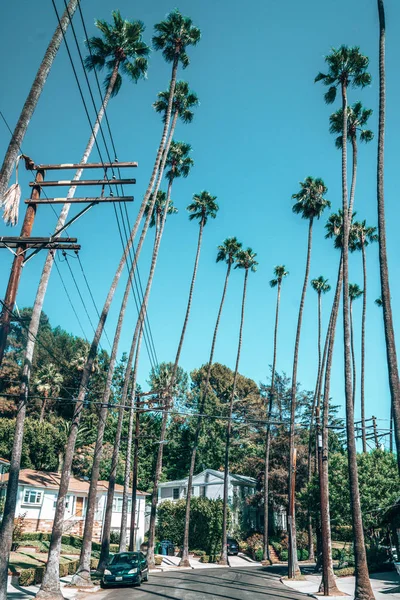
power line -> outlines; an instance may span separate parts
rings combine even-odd
[[[53,261],[55,265],[62,284],[68,300],[78,322],[84,337],[87,343],[89,343],[82,324],[70,296],[66,285],[64,281],[59,268],[57,262],[53,256],[54,260]]]
[[[87,107],[79,80],[68,44],[65,36],[63,32],[64,42],[66,46],[69,59],[71,63],[80,94],[89,123],[93,134],[93,130]],[[97,113],[96,105],[84,65],[82,56],[72,20],[71,21],[71,28],[73,32],[75,41],[86,81],[95,111]],[[98,125],[102,136],[109,162],[112,162],[101,124]],[[152,367],[154,366],[150,349],[151,345],[146,338],[146,334],[144,335],[146,347]],[[139,314],[139,309],[134,290],[131,277],[130,278],[130,284],[134,297],[136,306]],[[104,167],[104,161],[103,161],[96,137],[95,138],[95,142],[99,155],[101,161]],[[60,21],[59,15],[54,0],[52,0],[53,6],[57,16],[59,23]],[[137,286],[136,277],[136,271],[134,275],[138,298],[140,298]],[[117,220],[118,228],[120,229],[117,213],[114,204],[114,210]],[[125,247],[122,237],[122,234],[120,230],[120,236],[124,251]],[[131,260],[131,267],[132,269],[131,247],[129,250],[129,256]],[[106,115],[106,112],[103,99],[102,104],[104,108],[104,112]],[[91,54],[90,45],[89,47],[89,51]],[[105,170],[105,176],[108,180]],[[97,73],[95,73],[97,81]],[[115,170],[112,168],[113,174]]]

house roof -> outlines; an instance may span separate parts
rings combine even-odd
[[[19,484],[26,485],[38,488],[52,489],[56,490],[59,488],[60,480],[60,474],[53,472],[38,471],[30,469],[22,469],[19,474]],[[78,478],[71,476],[68,489],[69,492],[77,492],[88,493],[90,481],[82,478]],[[98,491],[108,491],[108,481],[98,481]],[[116,493],[123,493],[123,485],[116,484],[115,489]],[[8,481],[9,474],[7,472],[4,476],[4,483]],[[139,491],[138,490],[138,495],[144,496],[149,494]],[[131,494],[131,489],[128,490]]]
[[[0,458],[0,463],[8,465],[10,464],[10,460],[9,462],[8,460],[1,457]]]
[[[256,481],[254,478],[242,475],[235,474],[229,473],[230,478],[235,483],[245,485],[249,485],[256,486]],[[194,476],[194,480],[203,474],[207,474],[208,473],[221,479],[221,481],[224,477],[224,472],[211,469],[206,469]],[[163,487],[180,486],[187,484],[188,478],[184,478],[184,479],[165,482],[159,484],[159,487]]]

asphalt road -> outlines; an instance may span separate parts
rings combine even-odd
[[[149,582],[144,583],[139,587],[123,587],[104,590],[96,595],[96,600],[155,600],[262,600],[276,599],[287,600],[304,600],[305,596],[289,589],[279,581],[279,575],[263,567],[251,567],[247,568],[227,568],[175,571],[156,573],[151,573]]]

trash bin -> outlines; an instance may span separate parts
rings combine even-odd
[[[161,553],[163,556],[167,556],[168,554],[168,550],[169,542],[167,541],[162,541],[161,544]]]
[[[158,543],[155,546],[155,554],[160,554],[161,552],[161,546],[160,542],[156,542]]]

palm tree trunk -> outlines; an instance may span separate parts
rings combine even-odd
[[[189,554],[189,540],[190,514],[192,491],[192,485],[194,473],[198,443],[202,425],[202,415],[204,411],[205,403],[207,396],[217,336],[221,315],[225,300],[228,283],[231,270],[231,261],[228,264],[223,291],[214,331],[209,359],[208,364],[205,384],[201,394],[199,405],[199,415],[197,419],[196,427],[192,449],[187,489],[184,535],[182,557],[179,566],[186,567],[190,567]]]
[[[151,508],[147,559],[150,569],[155,567],[154,558],[155,529],[156,521],[156,511],[158,496],[158,486],[162,468],[163,445],[168,415],[168,411],[172,402],[172,398],[168,398],[163,416],[162,427],[158,452],[156,470],[152,495],[152,501]],[[188,322],[190,313],[200,254],[204,225],[204,218],[200,222],[198,241],[193,273],[190,288],[186,312],[183,326],[171,377],[170,390],[174,384],[177,372],[181,352]]]
[[[47,393],[45,390],[40,414],[39,423],[42,423],[44,419],[45,412],[47,399]]]
[[[38,332],[44,299],[55,255],[49,252],[43,269],[32,313],[24,359],[24,364],[17,416],[13,451],[15,460],[13,464],[15,471],[10,468],[9,481],[7,489],[7,495],[10,499],[8,506],[6,501],[5,511],[0,531],[0,538],[4,543],[2,547],[7,547],[2,531],[10,520],[11,532],[15,514],[16,498],[22,446],[23,432],[27,401],[29,392],[29,383],[36,338]],[[81,161],[82,165],[86,163],[94,144],[95,139],[116,79],[118,64],[115,69],[102,106],[99,112],[89,141]],[[65,222],[71,204],[65,204],[60,214],[56,228],[56,232]],[[57,582],[53,588],[59,593],[58,567],[52,566],[54,583],[57,572]],[[73,186],[68,191],[67,198],[72,198],[77,187]],[[74,177],[74,181],[79,180],[82,174],[82,169],[78,169]],[[73,2],[69,3],[68,10],[71,15]],[[59,561],[59,550],[55,555],[55,561]],[[2,585],[2,577],[0,572],[0,589]],[[3,567],[0,557],[0,571]],[[68,15],[67,10],[62,19]],[[12,480],[16,478],[16,485]],[[73,9],[75,11],[77,3]]]
[[[249,269],[245,269],[241,313],[241,317],[239,333],[238,346],[235,369],[231,394],[230,398],[228,419],[225,450],[224,471],[223,505],[222,539],[222,544],[220,564],[228,565],[227,546],[228,509],[229,475],[229,463],[230,441],[232,429],[232,423],[233,405],[236,389],[239,366],[242,343],[242,336],[244,320],[246,296]]]
[[[112,512],[112,508],[115,489],[116,475],[122,428],[123,424],[124,407],[128,393],[128,387],[132,372],[132,366],[139,334],[143,325],[156,264],[162,229],[163,230],[168,209],[171,188],[169,185],[167,195],[168,201],[166,204],[166,209],[163,214],[163,219],[160,230],[156,226],[156,243],[154,247],[150,272],[144,296],[139,313],[128,359],[125,375],[121,399],[121,406],[118,419],[110,473],[102,537],[102,544],[98,568],[98,572],[103,573],[107,563],[109,554]],[[151,216],[152,211],[155,203],[169,149],[173,136],[178,116],[177,111],[174,115],[165,149],[159,174],[153,195],[153,201],[149,209],[147,222]],[[136,375],[134,379],[132,402],[134,401],[134,393],[136,385]]]
[[[289,529],[288,534],[291,541],[289,545],[289,561],[288,578],[296,577],[300,572],[297,557],[296,529],[295,516],[294,495],[290,493],[295,485],[293,468],[293,464],[295,437],[295,419],[296,403],[297,381],[297,374],[299,351],[302,322],[306,292],[307,290],[310,266],[312,242],[312,233],[313,219],[310,219],[309,224],[307,254],[305,274],[299,309],[294,355],[291,396],[291,402],[290,441],[290,458],[289,479],[289,514],[288,525]]]
[[[155,565],[154,551],[155,541],[155,535],[156,515],[158,496],[158,485],[162,470],[163,451],[164,447],[165,437],[168,418],[169,398],[167,398],[163,408],[159,446],[157,456],[151,504],[150,520],[147,559],[149,568],[154,569]]]
[[[51,39],[25,102],[5,155],[0,172],[0,198],[2,197],[7,187],[16,162],[16,158],[21,151],[21,147],[29,124],[37,105],[53,63],[63,39],[63,35],[69,26],[70,20],[75,12],[78,5],[78,0],[70,0],[68,6],[64,12],[60,20],[61,24],[58,25]]]
[[[393,410],[394,430],[397,452],[397,463],[400,474],[400,392],[398,366],[391,304],[386,241],[385,207],[384,200],[384,147],[385,125],[386,90],[385,57],[385,13],[383,0],[378,0],[379,25],[380,29],[379,50],[379,122],[378,145],[377,174],[378,227],[379,241],[379,256],[382,304],[388,366],[389,381]]]
[[[172,180],[168,182],[167,196],[161,223],[157,217],[157,224],[151,266],[144,296],[141,308],[135,330],[132,344],[135,348],[137,344],[134,369],[133,374],[133,384],[130,415],[129,421],[127,451],[125,465],[125,470],[124,487],[121,519],[120,542],[120,552],[125,551],[126,546],[129,485],[130,472],[131,468],[132,435],[133,429],[133,408],[135,395],[138,366],[144,325],[144,320],[146,316],[148,302],[154,276],[159,250],[161,239],[163,233],[168,212],[171,195],[172,185]],[[148,220],[151,220],[152,210],[151,208],[148,213]],[[174,118],[174,125],[176,122],[177,112]],[[157,193],[154,193],[154,202],[155,202]],[[170,138],[172,141],[172,134]]]
[[[120,541],[119,550],[121,552],[126,551],[128,510],[129,488],[129,482],[131,470],[132,439],[133,435],[134,402],[136,393],[137,372],[143,333],[143,325],[141,326],[137,345],[133,373],[133,380],[131,400],[131,406],[129,414],[128,435],[124,479],[123,500],[121,514]],[[136,438],[135,440],[135,449],[136,447]]]
[[[269,462],[271,438],[271,430],[270,423],[272,412],[275,388],[275,378],[277,351],[277,339],[279,319],[279,314],[281,290],[281,280],[278,279],[276,308],[275,319],[274,336],[273,359],[271,381],[267,417],[266,441],[265,450],[264,491],[264,525],[263,548],[263,558],[266,562],[270,560],[269,545],[269,535],[268,531],[269,525],[269,517],[268,513],[269,503]]]
[[[314,394],[313,402],[311,411],[309,432],[308,455],[308,474],[307,481],[309,485],[312,477],[312,438],[316,405],[319,404],[319,394]],[[322,294],[320,291],[318,294],[318,365],[316,385],[316,391],[318,388],[322,366],[321,361],[321,342],[322,320],[321,316],[322,312]],[[308,544],[309,561],[314,561],[315,557],[313,538],[312,515],[308,509],[307,522]],[[329,326],[328,331],[329,333]]]
[[[348,212],[349,214],[350,222],[351,224],[352,218],[354,205],[355,193],[357,174],[357,167],[358,163],[357,158],[358,157],[357,140],[356,136],[353,136],[351,140],[352,146],[352,178],[350,192],[350,199]]]
[[[149,199],[158,171],[162,171],[165,164],[167,151],[163,157],[163,152],[166,145],[176,81],[177,58],[174,62],[170,87],[170,96],[161,140],[150,181],[142,202],[134,225],[116,271],[104,305],[83,372],[78,395],[65,452],[63,468],[60,480],[59,494],[56,507],[47,565],[42,584],[37,596],[43,598],[49,595],[61,597],[58,571],[65,505],[65,498],[67,494],[78,427],[93,363],[97,353],[98,346],[115,292],[130,249],[132,245]]]
[[[363,453],[367,452],[366,440],[365,417],[365,340],[366,318],[367,292],[367,277],[366,256],[364,240],[362,240],[362,249],[363,271],[363,301],[362,324],[361,354],[361,411],[362,433],[362,439]]]
[[[352,377],[353,381],[352,390],[352,396],[353,408],[355,407],[356,389],[356,361],[355,357],[354,338],[353,315],[353,302],[354,301],[350,300],[350,336],[351,350],[352,372]]]
[[[130,530],[129,551],[134,551],[136,544],[136,517],[137,495],[138,471],[139,447],[140,419],[140,409],[139,411],[140,401],[138,397],[136,406],[135,427],[134,452],[133,463],[132,486],[131,515]]]
[[[349,478],[352,515],[354,544],[356,580],[355,593],[355,600],[374,598],[370,582],[366,558],[358,479],[356,446],[354,426],[354,412],[352,390],[351,345],[350,315],[349,306],[349,282],[348,263],[350,218],[348,203],[347,180],[347,89],[345,83],[342,83],[342,99],[343,121],[342,140],[342,197],[343,219],[343,309],[344,356],[345,395],[346,405],[346,420]]]
[[[319,468],[320,488],[320,497],[322,553],[322,578],[319,592],[323,592],[327,595],[338,595],[338,590],[335,581],[333,570],[331,537],[330,518],[329,495],[328,464],[328,424],[331,374],[336,328],[338,314],[343,280],[343,276],[342,256],[340,262],[335,293],[325,345],[329,347],[326,359],[326,364],[324,388],[323,401],[323,416],[322,447],[319,451],[323,452],[322,463],[322,472]]]

